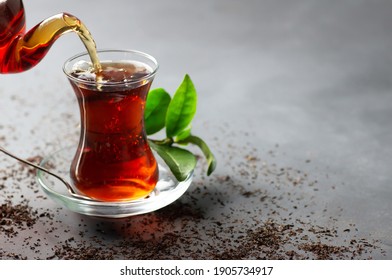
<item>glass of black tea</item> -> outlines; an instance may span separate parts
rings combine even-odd
[[[101,69],[97,71],[91,62],[88,53],[81,54],[68,59],[64,65],[64,71],[73,88],[79,103],[81,127],[79,143],[74,157],[70,167],[70,174],[73,184],[80,193],[94,199],[112,202],[130,201],[146,197],[152,192],[158,180],[158,165],[148,144],[144,126],[144,111],[147,94],[158,68],[158,63],[152,56],[138,51],[122,50],[100,50],[98,54],[100,61]]]

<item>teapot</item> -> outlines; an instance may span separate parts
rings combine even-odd
[[[17,73],[25,71],[37,65],[45,56],[55,41],[62,35],[69,32],[76,32],[79,36],[90,54],[94,55],[96,47],[90,33],[83,23],[76,17],[67,13],[61,13],[48,18],[35,26],[26,33],[25,14],[24,8],[22,0],[0,0],[0,73],[4,74],[9,73]],[[97,68],[99,63],[97,57],[90,57]]]

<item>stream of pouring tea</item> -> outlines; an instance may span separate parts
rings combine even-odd
[[[66,14],[66,16],[64,16],[64,21],[70,24],[70,26],[75,26],[74,30],[79,36],[86,48],[92,62],[95,74],[96,73],[100,73],[102,69],[101,64],[98,57],[97,52],[96,44],[90,32],[87,28],[80,20],[73,16]]]

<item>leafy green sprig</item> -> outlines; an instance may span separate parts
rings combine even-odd
[[[184,79],[172,97],[162,88],[152,89],[147,96],[145,111],[145,126],[147,135],[152,135],[166,128],[166,138],[159,140],[148,139],[150,146],[166,163],[177,180],[182,181],[186,179],[195,167],[197,163],[196,155],[180,146],[184,146],[191,144],[198,146],[204,155],[208,164],[207,175],[209,175],[216,169],[216,159],[205,141],[191,133],[191,124],[196,112],[197,104],[197,93],[194,85],[189,75],[185,75]]]

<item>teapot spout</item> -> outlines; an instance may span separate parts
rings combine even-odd
[[[76,17],[67,13],[60,13],[49,18],[34,26],[31,30],[24,34],[20,33],[16,36],[8,46],[5,52],[2,60],[0,64],[0,73],[16,73],[28,70],[38,64],[45,56],[55,41],[64,34],[71,32],[76,32],[79,36],[87,49],[89,53],[95,53],[96,45],[92,38],[90,33],[83,23]],[[91,58],[95,64],[99,64],[97,58]],[[97,65],[93,65],[98,69],[99,69]]]

